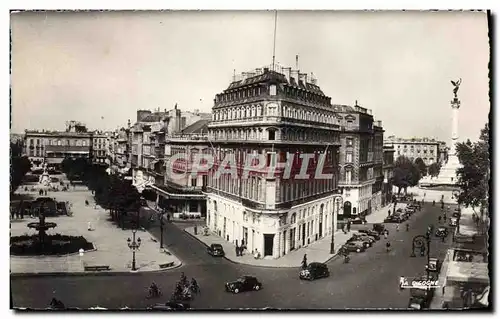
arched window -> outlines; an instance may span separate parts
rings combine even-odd
[[[292,224],[296,223],[296,213],[293,213],[291,216],[290,223]]]

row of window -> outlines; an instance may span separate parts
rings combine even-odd
[[[59,146],[86,146],[90,144],[86,142],[88,141],[87,140],[75,139],[68,139],[64,140],[58,139],[48,139],[48,145]],[[34,145],[34,139],[29,139],[29,145]],[[40,145],[40,139],[36,139],[36,145]]]

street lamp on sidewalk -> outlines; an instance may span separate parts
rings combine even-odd
[[[159,211],[160,227],[160,248],[163,248],[163,233],[164,219],[163,219],[165,212],[164,208],[162,212]]]
[[[136,242],[136,234],[137,230],[135,229],[132,230],[133,235],[133,239],[131,240],[129,237],[127,240],[128,246],[132,251],[133,256],[132,263],[132,271],[136,271],[136,251],[140,249],[139,248],[141,244],[141,239],[138,237]]]
[[[415,251],[418,249],[420,252],[420,256],[424,257],[427,249],[427,263],[426,268],[427,280],[429,280],[430,276],[429,261],[430,263],[430,254],[431,232],[431,228],[429,228],[426,233],[425,235],[419,235],[414,237],[412,243],[412,252],[410,256],[411,257],[416,257],[416,255]]]
[[[331,241],[330,254],[334,254],[335,252],[335,243],[334,239],[335,231],[335,219],[333,213],[332,216],[332,234]],[[336,211],[337,217],[340,210],[340,206],[342,205],[342,196],[340,195],[336,197],[335,196]]]

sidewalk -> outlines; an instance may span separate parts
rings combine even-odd
[[[388,211],[390,210],[392,215],[394,207],[394,206],[391,202],[391,204],[385,206],[378,210],[374,212],[373,212],[365,217],[367,223],[383,223],[385,218],[388,217]],[[397,203],[396,206],[396,210],[400,208],[403,209],[409,204],[406,203]]]
[[[122,230],[109,220],[109,213],[99,206],[95,208],[91,193],[87,191],[50,192],[49,197],[55,197],[57,201],[69,201],[72,205],[72,216],[49,217],[45,220],[57,223],[57,227],[49,230],[49,235],[58,233],[66,235],[83,236],[89,241],[93,243],[96,250],[85,252],[81,258],[78,253],[63,257],[51,256],[24,257],[16,256],[10,256],[11,273],[30,273],[91,272],[84,270],[84,266],[109,266],[111,271],[101,271],[99,272],[131,272],[132,252],[127,245],[127,238],[132,237],[132,230]],[[169,252],[165,250],[160,251],[159,244],[149,232],[139,230],[135,236],[142,238],[141,245],[136,254],[136,267],[139,272],[165,270],[181,266],[181,261]],[[11,236],[36,233],[36,231],[28,228],[26,224],[39,220],[28,218],[11,223]],[[92,224],[93,230],[88,232],[88,222]],[[85,200],[89,200],[91,205],[85,206]]]
[[[238,263],[256,266],[286,268],[295,268],[300,267],[304,254],[307,254],[307,258],[308,262],[325,262],[337,255],[330,254],[331,235],[327,235],[326,237],[299,249],[289,252],[284,256],[277,259],[254,259],[253,255],[248,252],[240,257],[236,257],[235,246],[212,233],[207,236],[203,236],[203,227],[198,227],[198,235],[194,235],[194,227],[188,227],[183,230],[207,246],[211,244],[220,244],[223,246],[227,259],[233,262]],[[341,231],[335,232],[335,253],[352,235],[352,233],[345,234]]]
[[[449,262],[452,257],[451,252],[452,254],[453,250],[449,249],[444,260],[440,270],[438,279],[440,288],[435,289],[433,298],[430,305],[429,309],[441,309],[443,308],[445,288],[447,279]]]

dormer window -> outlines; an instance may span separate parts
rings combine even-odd
[[[275,96],[276,94],[276,85],[271,85],[270,88],[270,94],[271,96]]]

